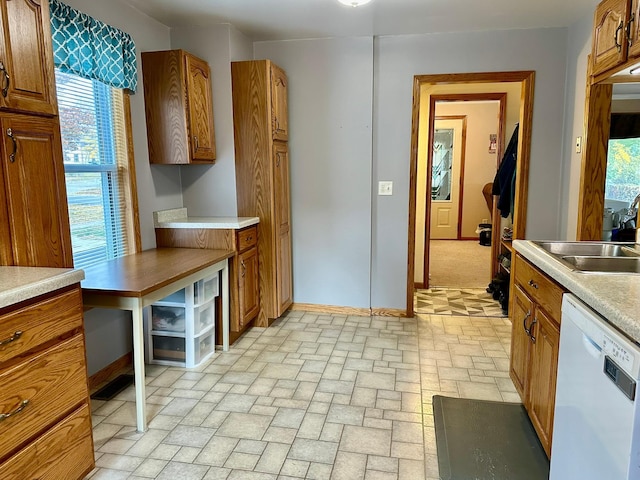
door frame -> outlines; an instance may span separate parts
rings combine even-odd
[[[418,141],[421,99],[421,87],[427,85],[489,84],[507,82],[511,83],[520,82],[521,88],[519,123],[519,136],[515,188],[513,234],[514,239],[524,239],[526,224],[529,170],[535,71],[514,71],[512,72],[497,72],[421,75],[414,76],[413,87],[412,120],[410,158],[408,240],[406,313],[408,317],[414,317],[414,303],[415,248],[417,189]],[[499,247],[497,240],[499,236],[498,229],[501,222],[494,213],[492,233],[492,257]],[[428,125],[430,140],[433,134],[435,114],[433,104],[435,95],[428,94],[430,98],[430,109]],[[426,195],[427,205],[426,211],[430,211],[430,195]],[[425,225],[425,239],[428,240],[429,224]],[[430,188],[430,176],[427,176],[427,192]],[[428,256],[424,264],[428,273]],[[426,172],[430,172],[431,158]],[[492,260],[492,273],[494,267]]]

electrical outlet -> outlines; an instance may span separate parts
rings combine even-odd
[[[378,195],[383,195],[388,196],[392,195],[393,186],[393,182],[391,181],[379,181]]]

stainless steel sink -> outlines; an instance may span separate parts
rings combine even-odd
[[[563,256],[562,260],[571,265],[575,270],[587,273],[623,273],[640,274],[640,257],[636,256],[629,256],[625,257],[619,256],[612,256],[608,257],[602,256],[579,256]]]
[[[632,243],[591,242],[532,242],[553,255],[561,257],[570,256],[616,257],[640,257],[640,251],[633,248],[636,244]]]

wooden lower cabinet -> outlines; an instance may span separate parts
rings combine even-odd
[[[156,228],[156,243],[158,247],[202,248],[234,250],[236,254],[229,259],[230,313],[230,343],[234,342],[248,327],[252,326],[260,311],[258,236],[258,227],[254,225],[239,230],[233,229],[201,228],[196,229],[182,228]],[[221,322],[216,322],[216,339],[222,339]],[[221,310],[217,307],[217,314]]]
[[[0,413],[6,415],[0,425],[0,478],[14,480],[31,478],[72,480],[84,478],[94,467],[93,446],[82,313],[82,300],[79,283],[70,287],[0,310]],[[43,328],[36,319],[40,319],[51,328]]]
[[[515,260],[512,264],[511,306],[509,310],[512,323],[512,331],[510,365],[510,375],[527,411],[544,449],[549,457],[551,450],[559,346],[561,301],[564,290],[520,255],[516,255]]]

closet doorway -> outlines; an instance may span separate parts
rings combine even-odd
[[[427,165],[432,166],[433,150],[427,146],[435,133],[435,103],[456,97],[460,102],[481,94],[486,96],[499,94],[503,94],[510,88],[513,93],[507,96],[506,119],[496,139],[497,157],[501,158],[505,143],[505,137],[511,129],[506,128],[506,122],[520,125],[513,219],[513,238],[524,238],[526,220],[528,175],[533,101],[534,71],[530,71],[433,75],[419,75],[414,77],[414,88],[412,118],[408,239],[407,316],[414,316],[413,298],[416,285],[422,278],[424,288],[428,286],[429,256],[424,244],[428,242],[430,231],[430,222],[426,220],[432,209],[431,196],[424,193],[431,190],[431,175],[426,175],[426,168],[419,170],[419,152],[427,152]],[[491,254],[491,266],[492,276],[497,270],[497,258],[500,247],[500,221],[494,205]],[[418,205],[424,201],[422,220],[425,226],[417,229],[418,215]],[[425,178],[424,187],[419,191],[420,178]],[[420,251],[426,252],[420,260],[416,260]],[[461,268],[453,262],[451,268]],[[512,112],[514,101],[516,113]],[[420,135],[421,130],[429,135]]]

